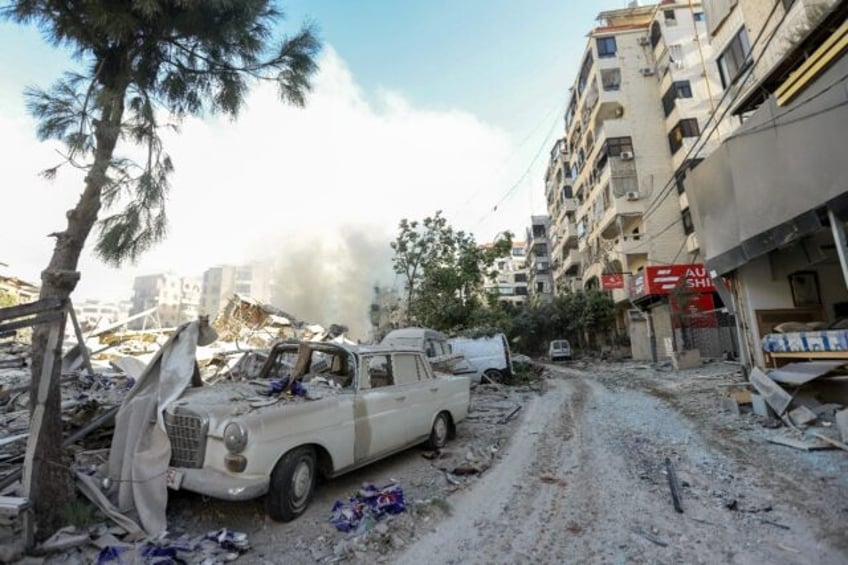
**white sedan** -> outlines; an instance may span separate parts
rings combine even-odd
[[[289,521],[303,513],[312,498],[317,476],[334,477],[425,441],[430,448],[441,448],[455,433],[455,426],[468,415],[470,379],[463,377],[435,374],[421,351],[381,346],[363,347],[304,342],[276,344],[256,380],[218,384],[189,390],[166,410],[165,422],[172,449],[167,485],[226,500],[246,500],[267,494],[268,513],[274,520]],[[287,384],[286,392],[278,389]]]

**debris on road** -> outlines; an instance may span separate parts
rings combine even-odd
[[[667,456],[664,461],[669,487],[671,492],[674,509],[679,513],[684,513],[681,502],[680,487],[676,473],[672,461]]]
[[[406,511],[403,489],[399,484],[391,484],[379,489],[372,485],[367,485],[345,502],[338,501],[332,506],[330,521],[339,531],[346,532],[355,531],[359,534],[373,526],[375,522],[387,515],[394,515]]]
[[[663,547],[667,547],[669,544],[658,537],[650,533],[646,532],[640,528],[636,527],[631,529],[634,534],[638,535],[659,546]]]

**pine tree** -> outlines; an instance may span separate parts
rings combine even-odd
[[[0,18],[37,26],[47,41],[58,47],[70,48],[80,63],[81,71],[69,72],[48,90],[29,89],[26,94],[30,111],[37,120],[39,139],[60,139],[67,149],[60,164],[43,172],[46,177],[54,177],[60,167],[68,165],[85,170],[84,189],[75,207],[67,212],[67,227],[55,233],[55,248],[42,278],[41,298],[69,298],[79,278],[78,261],[91,231],[96,228],[96,253],[113,266],[134,259],[166,235],[165,207],[173,165],[163,146],[159,132],[187,116],[220,113],[236,117],[253,80],[276,82],[282,101],[299,106],[304,105],[320,44],[312,28],[307,25],[291,36],[275,40],[275,28],[282,14],[267,0],[14,0],[0,8]],[[59,364],[55,365],[50,384],[46,415],[33,466],[33,500],[42,532],[54,525],[56,514],[70,494],[67,470],[62,466]],[[38,326],[33,334],[32,399],[41,374],[47,340],[47,326]],[[144,157],[139,161],[115,153],[123,145],[141,147]]]

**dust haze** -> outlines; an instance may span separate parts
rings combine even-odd
[[[348,227],[341,228],[334,234],[317,230],[295,241],[287,237],[273,258],[274,263],[272,302],[299,320],[321,324],[326,327],[334,323],[348,326],[350,339],[366,341],[370,330],[369,311],[375,285],[393,285],[395,278],[391,263],[392,253],[389,235],[363,227]]]

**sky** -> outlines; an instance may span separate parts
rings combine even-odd
[[[80,265],[82,277],[74,298],[130,299],[133,276],[167,270],[195,277],[215,264],[273,260],[283,271],[279,283],[292,286],[292,298],[319,287],[331,295],[367,294],[373,284],[395,284],[389,246],[401,218],[421,219],[441,209],[454,227],[474,233],[478,242],[489,241],[507,229],[521,239],[532,214],[545,214],[543,175],[550,147],[563,130],[562,114],[589,31],[599,11],[624,7],[624,1],[406,0],[290,0],[280,5],[287,17],[279,30],[291,33],[306,21],[315,24],[324,45],[306,109],[284,106],[270,87],[256,85],[237,121],[216,117],[186,119],[178,135],[165,135],[166,149],[176,163],[168,205],[169,236],[134,263],[115,270],[91,255],[92,236]],[[35,281],[50,259],[53,241],[47,234],[63,228],[64,212],[73,206],[83,187],[79,171],[64,171],[51,183],[37,173],[59,161],[56,144],[38,142],[22,96],[25,86],[46,87],[76,64],[68,51],[48,45],[34,28],[0,22],[0,162],[2,166],[0,240],[0,272]],[[345,316],[348,301],[331,301],[315,316]]]

